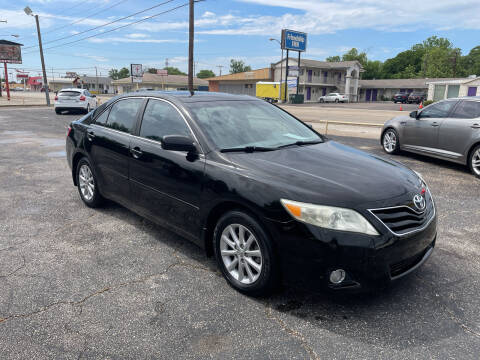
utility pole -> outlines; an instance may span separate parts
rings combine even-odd
[[[45,90],[46,100],[47,106],[50,106],[50,99],[49,94],[47,77],[46,73],[45,66],[41,36],[40,28],[39,19],[38,15],[34,15],[31,9],[28,6],[24,8],[24,12],[28,15],[30,16],[34,16],[35,18],[37,28],[37,32],[39,45],[40,55],[42,68],[43,78],[43,83]]]
[[[193,80],[193,75],[194,67],[193,63],[194,37],[194,0],[189,0],[189,52],[188,75],[188,88],[192,96],[194,95]]]
[[[100,94],[99,89],[98,77],[97,66],[95,66],[96,76],[96,88],[97,94]]]
[[[170,59],[166,58],[165,63],[165,67],[168,68],[168,60]]]
[[[219,65],[215,67],[219,68],[219,76],[223,75],[222,74],[222,68],[225,66],[221,65]]]

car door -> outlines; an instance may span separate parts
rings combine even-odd
[[[191,238],[198,238],[201,231],[201,226],[199,213],[200,205],[200,197],[205,163],[203,153],[193,157],[184,152],[164,150],[161,145],[162,136],[173,135],[183,135],[196,139],[184,117],[174,105],[164,100],[150,98],[146,104],[137,138],[132,139],[131,147],[133,156],[130,161],[130,180],[132,195],[138,210],[152,217],[158,222],[171,226]]]
[[[429,153],[437,153],[439,144],[439,130],[444,120],[450,113],[456,101],[448,100],[432,104],[419,112],[416,118],[410,118],[403,122],[404,128],[403,135],[400,140],[401,147],[408,150],[419,151]]]
[[[93,163],[102,193],[108,197],[123,203],[128,202],[130,198],[129,175],[130,141],[136,126],[139,111],[144,100],[143,98],[125,98],[116,102],[102,113],[97,116],[87,130],[86,139],[86,148],[89,153]]]
[[[440,128],[439,139],[439,147],[446,157],[450,157],[456,159],[466,160],[467,152],[468,150],[475,140],[480,138],[480,102],[476,101],[463,100],[457,104],[450,117],[446,118],[445,119]]]
[[[89,104],[91,109],[94,109],[96,107],[95,100],[92,96],[92,95],[87,89],[84,94],[87,98],[87,100]]]

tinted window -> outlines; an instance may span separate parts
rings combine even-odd
[[[137,113],[143,101],[143,98],[135,98],[133,99],[129,99],[121,100],[114,104],[110,111],[110,112],[106,126],[116,130],[123,131],[129,133],[131,133],[135,125]]]
[[[188,106],[201,128],[216,146],[221,149],[228,148],[250,146],[263,146],[270,147],[286,145],[300,141],[323,141],[320,137],[308,127],[277,107],[262,101],[215,101],[190,103]]]
[[[468,101],[464,101],[459,103],[454,112],[452,116],[452,117],[457,118],[475,118],[480,117],[480,102]]]
[[[171,105],[166,102],[159,100],[149,100],[144,113],[140,132],[140,136],[154,140],[161,141],[162,137],[168,135],[180,135],[191,136],[191,133],[186,123],[177,110]]]
[[[95,119],[95,124],[101,125],[105,125],[106,124],[109,112],[109,109],[108,109],[105,111],[99,116]]]
[[[457,102],[453,101],[441,101],[443,102],[436,103],[431,105],[426,108],[420,113],[420,117],[423,118],[442,118],[448,116],[449,113],[451,109],[455,104]]]
[[[79,96],[80,94],[80,92],[76,91],[62,91],[60,92],[59,92],[58,96]]]

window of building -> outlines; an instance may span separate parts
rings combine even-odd
[[[191,136],[190,131],[185,121],[174,107],[168,103],[160,100],[149,100],[149,101],[145,109],[140,131],[140,136],[146,138],[158,141],[162,140],[163,136],[172,135],[178,135]]]
[[[107,120],[106,126],[113,129],[129,133],[132,133],[134,127],[136,122],[137,114],[143,102],[143,98],[131,98],[129,99],[121,100],[117,102],[113,105]]]

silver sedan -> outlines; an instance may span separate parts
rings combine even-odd
[[[480,96],[442,100],[430,105],[421,110],[411,112],[408,116],[398,116],[386,122],[383,127],[381,135],[381,143],[385,151],[390,154],[395,154],[402,150],[407,151],[468,165],[475,176],[480,178]]]

